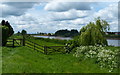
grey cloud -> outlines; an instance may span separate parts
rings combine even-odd
[[[25,8],[30,8],[37,2],[4,2],[6,3],[2,3],[4,4],[18,8],[22,8],[27,9]]]
[[[118,3],[118,19],[120,19],[120,0]]]
[[[50,16],[51,20],[58,21],[70,20],[74,20],[80,18],[84,18],[88,16],[89,12],[90,11],[80,11],[73,9],[65,12],[54,12],[50,13]]]
[[[90,10],[92,8],[90,6],[92,2],[50,2],[52,3],[48,3],[45,7],[44,9],[50,11],[54,11],[58,12],[67,11],[71,9],[82,10]]]
[[[6,3],[1,3],[0,6],[0,10],[2,10],[2,16],[0,16],[1,17],[5,17],[13,15],[14,16],[19,16],[24,14],[28,9],[32,8],[34,4],[37,4],[34,2],[4,2]]]
[[[57,21],[62,21],[73,20],[81,18],[84,18],[88,16],[83,16],[85,17],[76,17],[64,18],[55,18],[52,20]]]

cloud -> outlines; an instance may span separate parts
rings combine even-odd
[[[114,4],[110,4],[109,6],[102,9],[97,12],[94,12],[96,13],[92,16],[95,17],[100,17],[105,20],[110,24],[110,31],[118,31],[118,13],[119,15],[118,10],[118,3],[112,3]]]
[[[20,7],[18,4],[18,7],[13,7],[16,5],[4,4],[6,8],[9,8],[5,10],[9,11],[7,10],[10,9],[17,8],[26,9],[30,9],[29,11],[24,11],[25,13],[19,16],[16,16],[14,15],[15,13],[13,15],[4,17],[6,21],[7,19],[13,27],[15,31],[15,32],[20,31],[23,29],[27,30],[29,32],[27,33],[40,32],[49,32],[47,33],[51,32],[52,33],[58,30],[63,29],[75,29],[80,30],[80,28],[81,28],[89,23],[90,22],[95,20],[93,19],[99,16],[103,19],[107,20],[107,22],[108,20],[111,28],[111,31],[116,31],[118,30],[117,15],[117,8],[118,8],[116,4],[113,3],[111,4],[107,7],[102,8],[97,11],[91,10],[93,9],[89,10],[78,10],[74,8],[74,9],[71,8],[66,10],[66,11],[57,12],[53,11],[52,12],[50,11],[46,11],[42,9],[41,8],[45,8],[43,7],[38,7],[41,5],[38,5],[36,11],[36,7],[31,7],[28,5],[28,8],[22,8],[26,6]],[[39,8],[41,9],[39,10],[38,10]],[[32,8],[31,10],[30,8]],[[30,11],[32,12],[29,12]]]
[[[37,4],[34,2],[3,2],[5,3],[0,3],[0,10],[2,10],[2,16],[0,16],[1,17],[5,17],[13,15],[15,16],[19,16],[25,14],[26,11],[34,6],[34,4]]]
[[[82,10],[90,10],[91,9],[90,5],[92,2],[91,3],[87,2],[61,2],[53,1],[49,3],[45,6],[45,8],[44,9],[48,11],[52,11],[59,12],[67,11],[71,9]]]
[[[79,18],[83,18],[87,17],[89,13],[92,13],[89,11],[84,11],[72,9],[71,10],[63,12],[50,12],[49,15],[50,18],[55,21],[60,21],[69,20],[73,20]]]
[[[118,4],[116,3],[112,4],[109,5],[109,6],[105,8],[100,10],[94,14],[94,18],[95,16],[98,17],[99,16],[104,19],[109,20],[114,20],[118,19]]]

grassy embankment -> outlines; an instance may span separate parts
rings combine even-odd
[[[3,47],[2,50],[2,57],[3,61],[2,66],[3,66],[2,71],[4,73],[108,73],[108,70],[106,69],[100,69],[98,65],[94,63],[94,59],[79,61],[80,60],[72,55],[74,54],[61,54],[47,55],[40,53],[31,49],[27,47],[25,47],[21,46],[23,47],[17,47],[13,48],[9,47]],[[53,42],[49,40],[37,39],[33,40],[31,40],[39,44],[46,45],[63,45],[62,43],[58,43],[54,41]],[[117,47],[110,47],[111,48],[110,49],[114,50],[119,48]],[[117,68],[116,70],[113,72],[117,72]],[[106,47],[108,48],[110,48],[108,47]]]
[[[105,36],[107,39],[111,39],[120,40],[120,35],[107,35]]]

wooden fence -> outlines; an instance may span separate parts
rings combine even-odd
[[[23,39],[9,39],[7,42],[7,46],[15,47],[16,46],[23,46]]]
[[[29,47],[29,48],[33,49],[42,53],[45,53],[44,48],[43,46],[38,44],[26,39],[25,42],[25,46]]]
[[[57,53],[65,53],[65,50],[66,46],[43,46],[38,44],[26,39],[25,42],[25,46],[26,46],[32,49],[40,52],[46,54],[51,54],[56,52]]]
[[[44,46],[44,48],[47,54],[56,53],[66,53],[66,49],[65,51],[66,47],[67,46]]]
[[[33,43],[30,39],[29,41],[29,38],[25,38],[27,39],[24,38],[22,39],[10,39],[6,42],[9,43],[6,45],[11,47],[22,46],[26,46],[36,51],[38,51],[45,54],[59,53],[66,53],[66,49],[65,51],[66,47],[67,46],[43,46],[34,42]]]

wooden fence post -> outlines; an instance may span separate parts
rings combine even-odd
[[[25,46],[25,36],[23,34],[23,46]]]
[[[22,39],[20,39],[20,44],[22,47]]]
[[[35,42],[34,44],[34,51],[35,49]]]
[[[48,47],[44,46],[44,53],[47,54],[47,48]]]
[[[13,40],[13,48],[14,46],[14,38]]]

